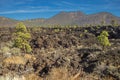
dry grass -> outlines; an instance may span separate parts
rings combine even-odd
[[[25,78],[25,80],[44,80],[35,74],[29,74],[24,76]]]
[[[81,71],[74,75],[72,75],[68,72],[67,68],[62,67],[60,68],[56,68],[52,69],[48,76],[47,76],[44,78],[42,78],[37,75],[33,73],[29,74],[24,74],[24,77],[23,75],[21,76],[13,76],[9,75],[3,76],[1,77],[0,75],[0,80],[115,80],[115,79],[109,76],[104,78],[99,79],[101,78],[97,78],[99,77],[91,74],[88,75],[86,74],[82,71]]]
[[[29,54],[25,54],[24,57],[26,60],[36,60],[36,59],[33,55]]]
[[[117,80],[112,77],[108,76],[107,76],[107,77],[102,78],[102,80]]]
[[[26,61],[22,56],[13,56],[9,57],[5,59],[4,59],[3,63],[6,64],[15,64],[19,65],[20,64],[25,65]]]
[[[59,68],[56,68],[52,69],[48,76],[47,76],[45,80],[94,80],[94,79],[86,77],[85,75],[84,77],[84,72],[81,71],[74,75],[71,75],[71,74],[68,70],[67,68],[63,67]]]
[[[56,68],[52,69],[48,76],[47,75],[46,80],[71,80],[70,74],[69,74],[67,69],[63,67],[61,68]]]
[[[25,54],[24,56],[14,56],[8,57],[5,59],[3,61],[4,64],[12,64],[21,65],[19,64],[25,65],[28,60],[33,60],[37,59],[33,56],[29,54]]]
[[[113,78],[108,76],[109,77],[107,77],[100,79],[90,78],[91,75],[87,75],[89,76],[85,77],[86,76],[82,77],[80,75],[80,73],[79,73],[74,76],[70,76],[68,77],[66,73],[60,73],[62,74],[50,75],[45,78],[41,78],[38,76],[34,74],[29,74],[22,76],[15,75],[15,76],[8,75],[2,76],[0,76],[0,80],[117,80]],[[92,77],[93,77],[93,76],[92,75]]]
[[[14,76],[10,74],[8,74],[4,76],[0,76],[0,80],[27,80],[23,77],[25,76],[21,76],[15,75]]]
[[[86,74],[82,71],[80,71],[76,74],[75,75],[71,75],[71,74],[68,70],[67,68],[63,67],[59,68],[56,68],[52,69],[48,76],[46,76],[45,80],[102,80],[100,79],[99,78],[99,77],[95,75],[91,74]],[[109,79],[105,79],[108,80],[109,80]],[[112,79],[110,79],[110,80],[111,80]]]

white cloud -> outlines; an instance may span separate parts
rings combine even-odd
[[[53,5],[55,5],[59,7],[72,7],[78,5],[71,2],[63,1],[60,2],[53,2]]]
[[[72,6],[76,4],[70,2],[64,1],[62,1],[62,4],[71,5],[69,6],[73,5]]]
[[[27,8],[38,9],[49,9],[51,7],[47,6],[30,6]]]
[[[0,14],[9,14],[22,13],[32,13],[45,12],[50,12],[63,11],[73,11],[75,9],[41,9],[37,10],[18,10],[10,11],[6,11],[0,12]]]

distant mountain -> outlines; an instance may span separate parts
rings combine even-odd
[[[58,14],[45,21],[46,24],[57,24],[68,25],[66,24],[73,25],[96,25],[101,24],[102,21],[105,21],[105,24],[111,24],[111,21],[114,20],[120,24],[120,18],[116,16],[113,15],[113,14],[106,12],[102,12],[94,14],[88,15],[85,14],[81,12],[62,12]]]
[[[9,27],[7,26],[11,27],[14,26],[19,22],[16,20],[4,17],[0,17],[0,27]]]
[[[35,19],[26,20],[22,21],[8,18],[4,17],[0,17],[0,27],[15,27],[17,23],[22,22],[27,26],[38,26],[42,24],[43,24],[43,23],[45,19],[41,18]]]
[[[14,26],[17,24],[15,23],[21,22],[25,23],[26,26],[34,26],[49,25],[58,25],[56,24],[65,25],[82,25],[80,26],[87,25],[97,25],[99,24],[100,26],[101,22],[103,22],[104,20],[105,24],[111,24],[111,21],[114,20],[119,24],[120,24],[120,17],[118,17],[110,13],[106,12],[102,12],[94,14],[92,14],[88,15],[79,11],[74,11],[76,12],[61,12],[52,17],[47,19],[41,18],[26,20],[22,21],[18,21],[13,19],[2,17],[0,17],[0,26]]]
[[[120,24],[120,18],[116,16],[113,15],[113,14],[106,12],[101,12],[99,13],[93,14],[84,16],[84,17],[80,19],[75,21],[73,24],[82,25],[90,24],[93,25],[99,25],[97,24],[101,25],[101,24],[104,20],[105,24],[111,24],[111,21],[114,20],[118,23]]]
[[[48,24],[59,24],[66,25],[71,24],[75,21],[80,19],[85,16],[85,14],[81,12],[77,11],[79,12],[61,12],[58,14],[48,19],[43,23]]]

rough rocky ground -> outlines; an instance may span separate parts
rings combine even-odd
[[[67,75],[67,78],[63,79],[60,77],[61,79],[60,80],[70,80],[70,79],[67,79],[68,77],[73,76],[73,78],[71,78],[71,80],[120,80],[120,27],[111,27],[111,26],[107,26],[107,27],[78,27],[78,28],[38,28],[37,26],[36,28],[29,28],[29,30],[31,32],[32,38],[30,41],[31,46],[32,46],[33,50],[31,53],[23,53],[22,52],[20,54],[14,54],[14,55],[7,54],[5,55],[3,53],[0,53],[0,76],[4,76],[12,73],[14,75],[24,76],[28,78],[28,80],[59,80],[59,78],[58,79],[54,77],[58,77],[58,75],[54,75],[55,74],[58,74],[54,72],[59,72],[59,76],[62,76],[62,77],[66,75],[60,75],[62,73],[62,74],[69,74]],[[109,32],[109,39],[112,45],[110,47],[106,47],[105,51],[102,47],[98,42],[96,38],[101,33],[102,30],[107,30]],[[2,46],[2,43],[6,43],[12,40],[12,32],[14,32],[14,29],[11,28],[2,28],[0,30],[0,44]],[[73,79],[77,75],[79,78]],[[30,79],[28,77],[30,76]],[[25,80],[22,78],[21,79]],[[68,70],[66,71],[66,69]]]

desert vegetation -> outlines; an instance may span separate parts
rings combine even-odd
[[[14,43],[13,46],[14,47],[16,47],[23,50],[25,52],[31,52],[32,51],[31,46],[30,46],[28,41],[31,37],[30,33],[27,31],[26,26],[22,23],[18,23],[15,29],[16,30],[15,33],[13,33],[14,38],[12,39],[14,40],[13,43]]]
[[[104,49],[106,46],[110,46],[111,45],[108,38],[109,35],[107,31],[102,31],[102,33],[98,36],[98,40],[103,47]]]
[[[87,27],[83,27],[78,25],[65,25],[67,26],[59,25],[51,25],[44,27],[28,27],[23,24],[24,23],[19,23],[14,27],[0,27],[0,80],[120,80],[120,27],[118,24],[116,28],[116,24],[113,20],[113,25],[97,25],[95,26],[87,25]]]

